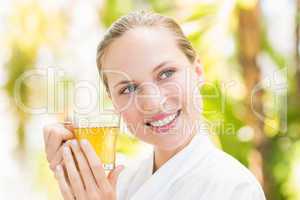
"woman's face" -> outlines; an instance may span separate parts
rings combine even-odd
[[[200,69],[200,62],[190,63],[186,56],[178,47],[172,33],[165,29],[156,27],[151,28],[147,27],[139,27],[130,30],[114,41],[108,47],[102,60],[103,72],[106,76],[111,98],[116,111],[120,113],[130,131],[137,137],[143,141],[152,144],[158,148],[166,150],[170,150],[175,149],[188,141],[192,133],[192,129],[200,118],[201,100],[198,91],[199,76],[196,72]]]

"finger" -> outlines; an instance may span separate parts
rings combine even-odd
[[[124,167],[123,165],[120,165],[118,166],[113,170],[109,173],[108,178],[109,181],[111,185],[114,189],[115,191],[116,189],[117,181],[119,176],[122,171],[123,171]]]
[[[64,172],[63,171],[62,166],[58,165],[56,168],[55,172],[55,176],[58,182],[60,190],[64,199],[67,200],[74,200],[74,198],[70,187],[65,178]]]
[[[58,134],[61,130],[62,129],[68,129],[66,128],[65,128],[63,124],[59,123],[53,123],[55,124],[46,125],[44,128],[44,135],[45,145],[48,146],[49,146],[48,142],[49,143],[50,136],[52,133],[53,132],[57,134],[58,131]]]
[[[55,154],[54,158],[49,162],[49,166],[51,170],[55,171],[57,165],[62,163],[63,161],[63,148],[64,146],[62,145]],[[65,141],[64,145],[70,146],[70,143],[66,142]]]
[[[68,139],[72,139],[73,137],[73,133],[69,131],[69,130],[65,128],[60,124],[59,124],[55,126],[50,130],[50,131],[47,142],[46,147],[47,158],[49,162],[52,160],[62,143]]]
[[[49,134],[51,129],[53,125],[54,124],[51,124],[44,126],[43,131],[44,141],[44,145],[46,148],[46,143],[48,140]]]
[[[90,144],[87,140],[81,140],[80,143],[80,145],[86,157],[91,168],[97,184],[100,189],[105,193],[110,192],[111,188],[110,184],[107,179],[106,176],[102,163],[99,158],[98,156]]]
[[[77,199],[81,200],[81,199],[83,200],[85,196],[84,186],[81,179],[80,175],[77,170],[72,154],[70,149],[68,146],[64,146],[63,160],[66,168],[67,173],[70,183],[72,190]]]
[[[63,159],[63,147],[62,145],[56,153],[54,158],[49,162],[49,166],[52,171],[55,171],[56,170],[56,166],[62,163]]]
[[[63,164],[63,160],[62,163],[59,165],[62,167],[64,176],[66,181],[70,188],[71,188],[71,186],[67,172],[67,170],[64,163]]]
[[[87,190],[87,193],[90,194],[96,191],[97,186],[95,180],[94,176],[89,166],[88,162],[79,146],[77,141],[76,140],[72,140],[71,143],[71,148],[74,154],[75,159],[76,159],[81,176],[84,182],[84,184]]]

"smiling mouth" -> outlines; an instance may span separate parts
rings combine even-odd
[[[179,110],[174,114],[168,116],[161,120],[151,121],[153,122],[147,122],[146,125],[152,128],[159,129],[157,128],[162,129],[168,129],[168,127],[172,125],[176,119],[177,119],[181,112],[181,109]]]

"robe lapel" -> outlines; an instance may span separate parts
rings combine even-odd
[[[133,194],[137,192],[137,190],[142,186],[140,185],[144,183],[152,176],[153,168],[153,151],[152,151],[140,165],[139,169],[138,169],[134,178],[130,184],[130,186],[128,189],[128,191],[127,196],[129,197],[133,196]],[[132,198],[127,198],[130,199]]]
[[[200,160],[204,158],[208,151],[210,151],[213,147],[213,145],[209,138],[208,134],[204,133],[197,133],[194,137],[190,143],[162,166],[152,175],[151,175],[153,167],[153,153],[146,162],[146,164],[138,171],[138,175],[134,181],[134,188],[138,188],[136,192],[132,191],[130,200],[152,200],[164,195],[168,188],[179,178],[190,172],[199,162]]]

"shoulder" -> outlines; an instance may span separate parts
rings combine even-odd
[[[265,200],[264,194],[262,189],[259,183],[251,172],[237,160],[228,154],[216,148],[215,148],[207,154],[205,158],[198,163],[190,173],[178,180],[174,186],[178,189],[184,185],[195,186],[189,189],[194,191],[194,195],[198,196],[201,190],[202,195],[209,199],[228,199],[233,200],[238,199]]]
[[[210,172],[216,175],[212,176],[217,180],[222,182],[222,181],[231,183],[235,184],[246,183],[251,183],[260,187],[260,185],[255,177],[249,169],[247,168],[236,159],[230,155],[223,151],[216,148],[211,153],[210,158],[207,164],[210,168]]]

